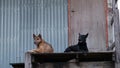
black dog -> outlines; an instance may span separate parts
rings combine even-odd
[[[78,44],[71,46],[67,48],[66,49],[64,52],[88,52],[87,43],[86,44],[86,39],[88,35],[88,33],[85,35],[81,35],[79,32],[79,35]]]

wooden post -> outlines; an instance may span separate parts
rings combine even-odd
[[[118,9],[115,9],[114,12],[115,12],[114,21],[114,25],[115,29],[114,27],[115,31],[115,50],[116,48],[115,53],[115,59],[116,57],[115,62],[115,68],[120,68],[120,33],[119,20],[119,13]]]
[[[114,27],[115,41],[115,68],[120,68],[120,30],[119,17],[119,11],[117,7],[116,6],[117,0],[112,0],[112,4],[113,12],[114,17],[113,15],[114,21]]]
[[[28,51],[25,55],[25,68],[32,68],[32,63],[31,59],[32,59],[31,55]]]
[[[115,39],[115,50],[116,48],[115,53],[115,68],[120,68],[120,31],[119,18],[119,12],[117,8],[115,8],[114,11],[114,25]]]

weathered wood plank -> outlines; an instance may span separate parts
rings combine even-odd
[[[35,54],[37,53],[31,53],[32,59],[31,57],[32,62],[37,62],[41,63],[48,62],[68,62],[70,60],[75,59],[80,61],[78,62],[82,62],[85,61],[83,62],[87,61],[85,62],[90,61],[112,61],[113,59],[113,52],[111,51],[107,51],[109,52],[95,52],[81,53],[82,52],[74,53],[43,53],[45,54],[41,53],[43,54],[39,53]]]
[[[114,27],[115,31],[115,50],[116,48],[115,54],[116,56],[115,59],[116,57],[115,62],[116,60],[115,64],[116,62],[115,66],[116,64],[115,68],[120,68],[120,31],[119,27],[120,29],[119,24],[119,17],[118,13],[119,15],[118,9],[116,9],[114,10],[115,14],[114,21],[115,21],[114,24],[115,29]]]
[[[25,68],[32,68],[32,58],[30,53],[28,51],[25,55]]]
[[[115,29],[114,27],[115,37],[115,50],[116,48],[115,53],[115,59],[116,57],[115,61],[116,65],[115,63],[115,68],[120,68],[120,31],[119,18],[119,12],[117,8],[114,8],[114,25]]]
[[[115,68],[120,68],[120,31],[119,18],[119,11],[117,7],[116,6],[117,0],[112,0],[113,14],[114,23],[114,27],[115,41]]]

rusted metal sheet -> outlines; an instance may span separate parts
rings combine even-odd
[[[87,44],[88,44],[89,51],[105,51],[106,49],[107,42],[108,44],[106,37],[107,39],[107,35],[108,37],[106,30],[107,32],[107,28],[106,25],[107,25],[106,21],[105,6],[106,6],[105,4],[105,0],[71,0],[71,15],[70,19],[71,17],[71,22],[69,23],[70,25],[69,30],[70,28],[69,34],[71,37],[69,41],[69,45],[77,44],[78,38],[78,33],[84,34],[89,33],[87,40]]]

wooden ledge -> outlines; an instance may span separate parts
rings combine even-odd
[[[113,61],[114,52],[112,51],[108,51],[104,52],[94,52],[82,53],[78,52],[74,53],[28,53],[28,52],[26,53],[31,55],[31,58],[32,62],[66,62],[70,60],[75,59],[79,61],[80,62],[85,62],[94,61],[92,62],[97,61]]]

